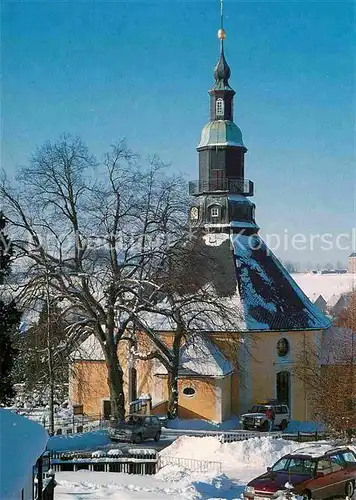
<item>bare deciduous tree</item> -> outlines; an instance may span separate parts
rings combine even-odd
[[[112,146],[102,162],[98,162],[79,138],[64,136],[59,140],[38,148],[28,166],[21,168],[15,185],[10,185],[4,175],[0,189],[12,227],[14,245],[18,250],[22,280],[17,294],[28,302],[39,296],[48,285],[54,299],[60,301],[63,315],[70,320],[66,337],[71,344],[92,332],[100,344],[106,363],[112,415],[117,418],[124,418],[123,372],[118,355],[119,342],[133,340],[127,332],[137,327],[142,328],[156,346],[160,357],[172,368],[172,387],[176,382],[177,353],[182,339],[191,329],[183,315],[194,310],[194,303],[199,305],[201,316],[203,303],[207,317],[209,309],[204,304],[210,304],[215,317],[221,308],[208,287],[202,288],[196,278],[199,273],[186,263],[195,251],[191,233],[186,226],[187,197],[185,184],[180,176],[166,174],[165,167],[157,157],[149,158],[143,167],[138,158],[122,141]],[[162,314],[172,319],[178,325],[175,344],[171,350],[162,343],[154,328],[145,322],[145,314]],[[190,314],[190,322],[197,314]]]
[[[86,330],[94,333],[100,344],[104,354],[108,371],[108,382],[113,415],[122,418],[124,413],[123,375],[117,352],[117,347],[130,323],[141,310],[153,305],[160,287],[150,282],[151,271],[159,262],[167,247],[177,238],[182,238],[183,216],[187,207],[183,202],[183,182],[178,176],[165,176],[164,167],[156,157],[149,159],[145,167],[140,166],[137,156],[121,142],[113,146],[102,163],[97,162],[80,139],[66,136],[53,143],[47,143],[36,151],[27,167],[21,168],[15,188],[10,186],[4,178],[0,191],[8,210],[8,216],[13,228],[14,244],[20,253],[24,279],[22,296],[37,295],[45,286],[45,277],[50,280],[51,293],[64,304],[64,315],[72,314],[76,319],[68,330],[68,338]]]
[[[328,429],[339,434],[345,434],[350,438],[356,427],[356,386],[355,382],[356,370],[356,297],[354,293],[347,308],[341,314],[334,327],[324,333],[319,345],[300,346],[294,371],[295,375],[304,382],[312,409],[314,418],[324,423]]]

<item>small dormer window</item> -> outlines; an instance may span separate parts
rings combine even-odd
[[[218,207],[212,207],[211,210],[211,217],[214,218],[218,218],[220,216],[219,209]]]
[[[218,98],[216,101],[216,116],[224,116],[224,102],[222,98]]]

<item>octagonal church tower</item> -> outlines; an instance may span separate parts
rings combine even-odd
[[[189,213],[189,221],[192,231],[200,235],[205,251],[217,261],[223,263],[219,268],[224,270],[224,276],[217,276],[215,286],[220,295],[234,297],[237,309],[241,315],[241,328],[246,331],[283,331],[323,329],[330,327],[330,322],[306,296],[258,234],[259,228],[255,219],[255,204],[250,200],[254,192],[254,183],[245,177],[245,155],[247,151],[240,128],[234,123],[234,100],[235,92],[230,85],[231,70],[226,60],[224,46],[226,35],[222,25],[217,34],[220,41],[220,55],[214,70],[214,84],[210,92],[210,122],[204,126],[197,149],[199,157],[199,179],[189,183],[189,191],[193,198]]]
[[[245,229],[247,235],[257,233],[258,229],[255,220],[255,206],[248,198],[253,196],[254,188],[253,182],[245,178],[245,154],[247,150],[244,144],[241,130],[234,122],[233,112],[235,91],[231,87],[229,83],[231,71],[225,57],[224,49],[225,31],[220,28],[218,35],[220,42],[220,56],[214,70],[215,84],[209,92],[210,96],[210,122],[203,128],[197,149],[199,156],[199,180],[189,183],[189,193],[195,197],[195,201],[190,211],[190,222],[193,227],[204,227],[212,231],[236,230]]]

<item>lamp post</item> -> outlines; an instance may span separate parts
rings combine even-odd
[[[46,290],[47,312],[46,344],[47,354],[48,377],[49,379],[49,399],[48,403],[49,409],[49,432],[51,436],[54,435],[54,378],[53,361],[53,357],[51,337],[51,320],[50,297],[50,292],[49,271],[46,267]]]

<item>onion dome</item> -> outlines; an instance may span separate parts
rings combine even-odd
[[[224,29],[219,29],[218,33],[218,37],[220,40],[220,56],[218,61],[214,69],[214,75],[215,81],[214,90],[232,90],[230,86],[228,81],[231,75],[231,71],[229,66],[226,60],[224,52],[224,41],[226,37],[226,33]]]

